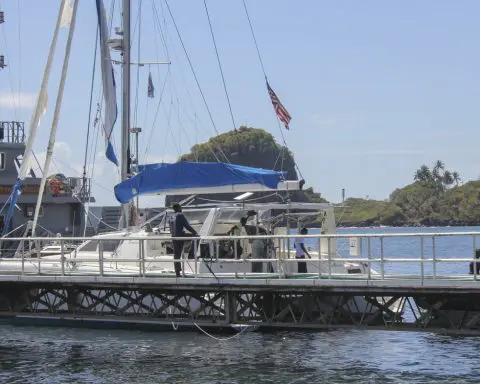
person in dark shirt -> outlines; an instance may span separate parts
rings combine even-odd
[[[191,235],[196,236],[197,232],[192,228],[188,221],[182,212],[181,205],[177,203],[173,205],[174,214],[170,216],[169,221],[170,228],[170,232],[172,237],[188,237],[189,235],[185,233],[185,229],[189,231]],[[174,260],[180,260],[182,255],[184,246],[185,240],[172,240],[174,252]],[[176,261],[174,264],[176,276],[179,277],[181,269],[181,263]]]

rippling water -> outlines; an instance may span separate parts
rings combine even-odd
[[[349,330],[310,333],[288,332],[263,334],[252,332],[245,332],[232,339],[220,341],[195,332],[169,332],[165,333],[57,328],[0,326],[0,383],[197,383],[201,384],[314,383],[479,383],[480,338],[469,336],[451,336],[426,333]],[[438,242],[436,250],[442,257],[453,255],[467,257],[471,255],[472,241],[468,238],[447,238]],[[415,241],[406,239],[406,245],[393,241],[386,242],[385,253],[401,256],[417,254],[419,248]],[[465,273],[465,266],[451,263],[444,266],[444,273]],[[408,267],[408,273],[416,273],[417,264]],[[372,243],[373,253],[378,252],[378,244]],[[464,228],[440,230],[468,230]],[[432,251],[426,245],[426,253]]]
[[[218,383],[226,384],[255,383],[357,383],[361,382],[390,383],[478,383],[478,360],[480,345],[478,338],[446,336],[426,333],[389,332],[348,330],[313,333],[299,333],[295,332],[267,334],[245,333],[229,341],[219,341],[197,333],[148,333],[133,331],[101,331],[59,328],[47,328],[3,326],[0,330],[2,345],[0,349],[0,382],[5,383]]]

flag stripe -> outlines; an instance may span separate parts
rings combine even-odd
[[[291,116],[282,104],[277,96],[267,81],[267,87],[269,95],[271,99],[272,104],[277,115],[280,120],[285,126],[286,129],[289,129],[289,123],[291,120]]]

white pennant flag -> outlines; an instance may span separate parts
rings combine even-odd
[[[72,17],[73,12],[73,8],[70,3],[70,0],[64,0],[62,13],[60,25],[62,27],[68,27],[70,24]]]

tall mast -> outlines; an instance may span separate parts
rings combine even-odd
[[[122,99],[122,116],[121,155],[121,181],[126,180],[130,174],[130,144],[129,140],[130,120],[130,18],[130,6],[131,0],[123,0],[123,66],[122,70],[123,76]],[[128,204],[122,204],[124,220],[123,222],[126,229],[129,225],[129,215]]]

